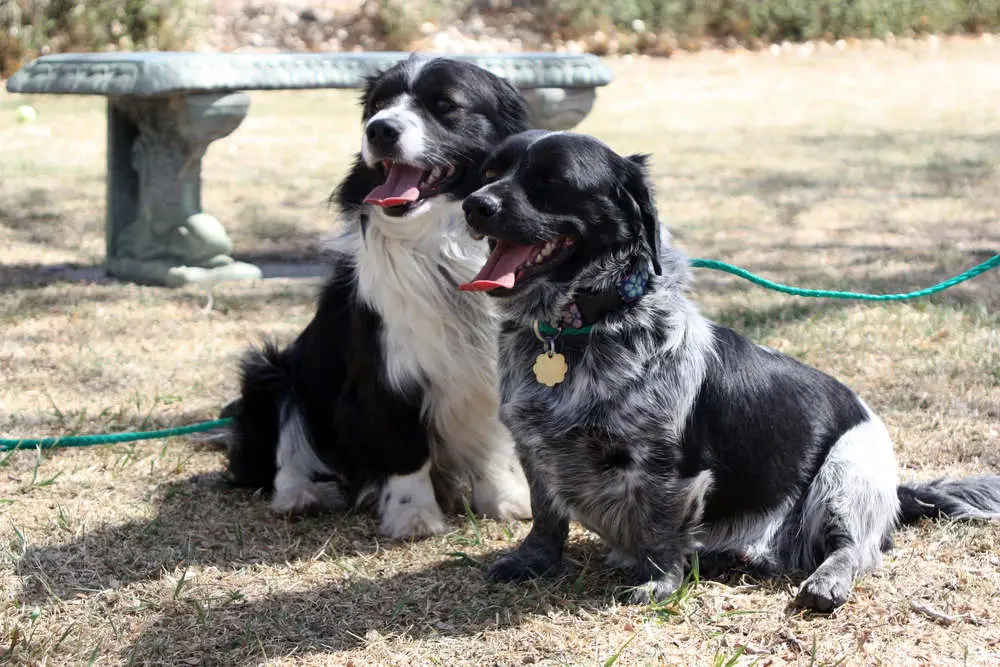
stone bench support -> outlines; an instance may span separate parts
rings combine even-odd
[[[245,93],[207,93],[153,98],[110,98],[108,102],[107,271],[124,280],[177,287],[192,282],[261,277],[258,267],[231,259],[232,243],[221,222],[201,209],[201,163],[209,144],[232,133],[247,115],[250,99]]]
[[[108,97],[107,172],[107,272],[126,281],[175,287],[191,283],[260,278],[258,267],[231,259],[232,243],[221,222],[201,209],[201,162],[210,143],[233,133],[248,113],[250,102],[245,90],[360,88],[366,78],[409,56],[405,53],[325,54],[261,54],[130,53],[126,54],[74,54],[43,57],[27,65],[7,82],[10,93],[76,94],[101,95]],[[571,129],[584,119],[594,104],[597,88],[612,81],[608,68],[597,57],[554,54],[516,54],[508,55],[449,56],[473,61],[510,81],[520,89],[530,107],[534,126],[548,129]]]

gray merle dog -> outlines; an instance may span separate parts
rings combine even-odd
[[[501,419],[514,434],[517,450],[530,484],[533,529],[517,549],[494,564],[487,575],[493,580],[516,581],[558,570],[571,518],[598,534],[611,546],[614,562],[632,570],[632,601],[660,600],[677,590],[687,563],[696,551],[718,567],[735,561],[772,575],[797,571],[808,575],[797,594],[797,604],[822,612],[836,608],[847,600],[856,576],[878,567],[896,526],[925,517],[1000,518],[1000,477],[990,476],[899,485],[893,447],[885,426],[860,397],[832,377],[704,319],[685,295],[690,281],[686,258],[663,241],[643,156],[622,157],[595,139],[577,134],[531,131],[506,139],[483,165],[484,186],[463,201],[467,220],[475,234],[489,237],[492,253],[479,275],[462,289],[489,291],[500,303]]]

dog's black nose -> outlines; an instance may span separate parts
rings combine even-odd
[[[494,218],[499,214],[501,207],[501,202],[497,197],[486,194],[473,194],[466,198],[463,203],[463,208],[467,221],[471,222],[480,221],[482,222],[489,221]]]
[[[387,119],[382,119],[371,122],[366,129],[366,135],[370,143],[375,147],[381,149],[391,149],[397,141],[401,133],[401,128],[393,122]]]

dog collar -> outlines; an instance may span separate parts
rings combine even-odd
[[[576,295],[576,299],[562,308],[561,319],[547,323],[535,321],[536,335],[552,338],[564,335],[587,335],[591,333],[593,326],[611,312],[638,301],[645,293],[651,273],[651,269],[648,260],[640,260],[627,275],[620,280],[615,288],[599,292],[582,292]]]

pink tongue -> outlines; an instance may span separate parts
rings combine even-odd
[[[488,291],[500,287],[511,288],[515,285],[517,269],[523,264],[535,257],[541,248],[541,244],[535,245],[513,245],[502,241],[498,241],[486,264],[472,281],[461,285],[459,289],[463,291]]]
[[[420,168],[404,164],[394,163],[391,168],[384,184],[376,187],[365,198],[365,203],[370,203],[384,207],[395,206],[416,201],[419,197],[419,183],[425,171]]]

